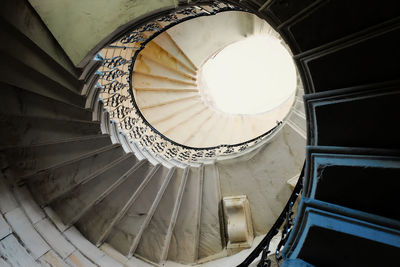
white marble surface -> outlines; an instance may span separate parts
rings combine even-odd
[[[152,167],[150,164],[146,164],[128,176],[126,180],[117,187],[100,202],[89,210],[83,217],[81,217],[77,224],[78,227],[90,241],[96,244],[100,239],[101,235],[106,231],[113,220],[118,213],[127,202],[134,192],[138,187]]]
[[[198,249],[198,245],[196,242],[196,232],[198,228],[197,224],[199,212],[198,210],[199,178],[199,168],[191,168],[187,180],[186,185],[176,223],[171,240],[168,253],[168,259],[178,262],[192,263],[195,262],[196,250]]]
[[[265,145],[257,150],[250,153],[243,157],[219,162],[217,164],[220,176],[222,196],[247,195],[250,205],[254,229],[256,235],[265,234],[273,224],[285,205],[291,193],[291,189],[287,182],[287,180],[300,173],[305,157],[305,140],[288,126],[285,126],[272,142]]]
[[[172,213],[182,177],[183,171],[182,169],[177,169],[170,181],[156,210],[149,224],[143,233],[141,240],[136,250],[135,254],[144,257],[149,260],[154,262],[159,263],[161,259],[161,254],[165,245],[165,239],[167,235],[167,231],[170,223]]]
[[[142,225],[144,222],[149,212],[151,206],[168,172],[168,168],[162,167],[158,171],[152,178],[139,196],[118,224],[116,224],[112,232],[107,240],[108,243],[124,255],[128,255],[131,246],[134,239],[138,234]]]
[[[199,259],[204,258],[215,254],[221,251],[222,249],[219,214],[220,210],[221,198],[219,190],[218,173],[216,167],[212,164],[204,166],[204,181],[202,206],[201,217],[200,239],[199,246]]]

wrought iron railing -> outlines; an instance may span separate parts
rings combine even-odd
[[[262,253],[261,258],[256,267],[270,267],[273,259],[274,260],[279,267],[282,260],[282,256],[281,253],[291,231],[294,223],[293,214],[293,208],[295,204],[298,199],[303,186],[305,163],[304,164],[301,173],[294,189],[289,199],[284,208],[272,227],[263,239],[259,244],[241,264],[236,267],[246,267],[253,263],[256,258]],[[273,255],[275,256],[271,260],[269,257],[271,251],[269,249],[272,238],[277,235],[281,230],[281,238]]]
[[[101,86],[100,98],[104,99],[104,104],[110,114],[110,118],[116,121],[120,129],[126,133],[130,139],[135,141],[140,146],[145,148],[150,152],[168,159],[175,159],[184,162],[188,162],[199,161],[242,152],[259,143],[266,139],[271,133],[277,130],[281,122],[277,122],[277,125],[269,131],[255,138],[242,143],[202,148],[189,147],[175,142],[162,134],[147,121],[140,111],[135,101],[131,86],[132,72],[136,57],[146,44],[163,32],[175,25],[187,20],[202,16],[207,16],[226,11],[247,11],[242,8],[234,5],[217,1],[211,1],[207,3],[199,4],[175,10],[174,12],[163,16],[149,22],[133,30],[116,41],[107,46],[100,52],[104,57],[103,63],[99,70],[100,71],[99,82]]]

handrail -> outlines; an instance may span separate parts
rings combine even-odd
[[[105,107],[109,109],[110,115],[113,119],[117,121],[120,129],[126,132],[130,139],[135,140],[140,146],[145,147],[151,152],[155,154],[160,154],[168,159],[176,159],[183,162],[189,162],[203,160],[213,159],[219,156],[231,155],[236,153],[240,153],[261,142],[281,128],[282,122],[277,122],[277,125],[268,131],[250,140],[235,144],[222,144],[217,146],[200,148],[187,146],[178,143],[165,136],[152,126],[144,117],[137,105],[134,96],[131,82],[135,61],[140,51],[144,49],[145,45],[161,33],[174,26],[185,21],[202,16],[207,16],[226,11],[249,11],[241,7],[222,1],[197,1],[189,5],[179,7],[173,12],[161,16],[136,28],[123,36],[113,43],[111,43],[104,49],[116,49],[120,51],[131,51],[131,57],[127,57],[121,56],[122,52],[118,55],[113,54],[112,56],[104,59],[101,69],[101,74],[99,80],[102,87],[102,96],[105,100]],[[165,25],[160,25],[161,21]],[[127,101],[131,103],[126,104]]]
[[[290,232],[292,225],[291,219],[292,211],[293,206],[299,196],[303,186],[305,163],[304,164],[302,170],[297,183],[289,199],[284,208],[272,227],[263,239],[259,244],[249,255],[242,263],[236,267],[248,267],[263,251],[263,254],[259,264],[256,266],[260,267],[269,266],[268,260],[267,258],[269,250],[269,245],[273,237],[278,234],[279,230],[286,221],[285,230],[282,234],[282,238],[280,243],[275,254],[278,261],[280,258],[280,251],[287,239],[287,237]]]

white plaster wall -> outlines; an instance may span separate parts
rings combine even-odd
[[[65,51],[74,64],[78,66],[84,64],[84,60],[88,53],[97,49],[96,47],[101,41],[109,36],[120,27],[130,22],[135,21],[159,10],[167,9],[175,7],[178,1],[176,0],[108,0],[71,0],[67,1],[63,0],[28,0],[38,13],[46,25]]]
[[[228,160],[217,162],[222,197],[228,196],[247,195],[250,205],[255,235],[261,235],[266,233],[274,223],[285,205],[292,191],[291,186],[286,182],[291,178],[300,174],[305,157],[305,146],[306,140],[289,126],[285,125],[281,132],[268,143],[257,150],[251,152],[244,156]]]

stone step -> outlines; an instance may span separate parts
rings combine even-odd
[[[294,109],[290,115],[288,119],[288,120],[301,130],[301,131],[305,133],[307,131],[306,124],[306,120],[305,115],[299,112]]]
[[[198,168],[191,167],[188,175],[185,189],[183,194],[179,211],[168,250],[168,260],[184,263],[196,263],[198,251],[198,244],[199,224],[201,213],[201,203],[203,179],[203,174],[202,167]]]
[[[21,116],[26,115],[38,117],[61,119],[71,119],[92,121],[92,115],[89,110],[70,104],[69,104],[28,91],[4,83],[0,83],[1,90],[0,91],[0,97],[4,100],[4,104],[0,107],[0,113]]]
[[[0,114],[0,128],[2,128],[2,132],[0,134],[0,147],[4,148],[14,146],[27,146],[49,142],[53,142],[69,138],[79,137],[91,135],[100,134],[100,122],[93,122],[77,120],[67,120],[37,117],[24,115],[24,116]]]
[[[36,197],[37,202],[41,205],[48,204],[50,200],[51,200],[67,191],[71,188],[85,180],[88,176],[95,172],[114,159],[121,157],[125,153],[119,144],[115,144],[100,149],[80,157],[53,167],[52,168],[43,170],[34,175],[22,177],[21,180],[28,183],[30,189]]]
[[[111,192],[118,184],[119,179],[129,170],[139,162],[133,154],[128,154],[106,165],[107,168],[102,169],[101,173],[92,176],[84,181],[80,184],[78,184],[71,190],[51,203],[52,208],[56,211],[61,220],[67,225],[71,225],[77,221],[78,221],[81,216],[94,205],[99,202]],[[137,168],[141,165],[139,164],[134,168]]]
[[[197,71],[198,70],[198,66],[196,66],[182,50],[174,40],[168,33],[168,31],[166,31],[154,38],[152,41],[161,47],[180,62],[184,64],[188,67],[192,69],[193,71]]]
[[[168,52],[154,42],[149,42],[146,46],[140,53],[143,57],[151,59],[158,62],[158,63],[173,69],[181,73],[188,74],[186,75],[194,76],[196,75],[196,71],[195,71],[190,67],[181,62]]]
[[[85,104],[85,98],[78,92],[70,90],[48,78],[48,77],[25,65],[14,58],[0,51],[0,55],[4,58],[0,64],[2,71],[0,74],[0,81],[8,84],[52,98],[66,103],[75,105],[83,108]]]
[[[77,77],[66,70],[43,50],[35,44],[26,36],[8,23],[4,21],[1,24],[0,31],[3,38],[8,41],[0,43],[0,50],[5,52],[23,64],[33,69],[42,74],[51,80],[74,92],[80,93],[82,89],[83,85],[81,81],[79,81]]]
[[[158,170],[160,169],[161,165],[162,164],[157,164],[152,167],[138,187],[135,189],[130,197],[127,201],[121,208],[118,213],[107,227],[100,237],[98,244],[103,243],[105,239],[107,239],[116,224],[120,222],[120,221],[126,214],[126,213],[135,202],[140,195],[144,189],[154,176],[158,175]]]
[[[27,266],[38,267],[40,266],[24,247],[23,245],[19,243],[18,239],[13,235],[9,235],[0,241],[0,256],[1,254],[0,262],[1,266],[7,267],[22,266]]]
[[[169,223],[166,236],[165,238],[163,247],[160,259],[161,259],[161,262],[165,262],[167,259],[171,242],[172,236],[173,236],[173,232],[176,226],[176,222],[181,208],[181,205],[187,182],[190,169],[191,168],[187,167],[184,170],[177,194],[177,196],[174,202],[174,206],[173,209]],[[195,232],[195,229],[191,229],[192,231],[194,230]]]
[[[159,63],[156,60],[144,57],[143,56],[139,54],[135,61],[134,70],[136,72],[154,75],[154,76],[167,77],[184,82],[193,82],[197,79],[194,76],[177,71],[177,70]]]
[[[202,103],[200,103],[190,107],[189,109],[184,112],[178,113],[174,116],[166,120],[165,120],[153,125],[157,130],[168,137],[173,130],[177,127],[185,124],[192,119],[198,115],[205,112],[209,108]]]
[[[201,259],[219,253],[225,245],[225,241],[221,238],[223,231],[221,228],[219,216],[221,211],[221,195],[219,187],[218,174],[218,170],[214,164],[204,164],[204,178],[203,183],[201,211],[200,229],[198,258]]]
[[[139,103],[139,108],[142,110],[160,106],[168,105],[174,103],[184,101],[188,99],[192,99],[200,97],[198,93],[194,92],[171,92],[167,94],[162,94],[161,96],[159,92],[141,91],[136,93],[136,102]]]
[[[150,74],[145,74],[138,72],[133,72],[132,85],[135,90],[152,90],[150,89],[164,90],[167,92],[171,91],[190,90],[197,90],[197,85],[193,81],[189,82],[178,80],[168,77],[161,76],[157,76]]]
[[[141,164],[139,168],[133,168],[127,171],[120,179],[117,187],[98,203],[97,203],[80,218],[76,225],[80,231],[84,234],[89,241],[96,245],[100,245],[102,241],[106,238],[110,230],[109,226],[114,223],[114,220],[126,203],[128,203],[135,191],[146,178],[153,168],[153,166],[146,161],[145,164]]]
[[[152,216],[151,212],[151,208],[158,194],[163,194],[160,191],[165,180],[169,178],[166,176],[170,173],[170,169],[163,167],[159,169],[157,174],[152,178],[133,204],[126,213],[124,217],[113,227],[112,231],[106,241],[108,243],[122,254],[128,257],[133,243],[136,238],[138,238],[141,233],[141,228],[145,227],[146,223],[146,218]]]
[[[163,105],[147,109],[142,110],[142,113],[148,121],[152,121],[153,123],[157,123],[168,119],[173,117],[177,114],[184,112],[193,106],[198,105],[200,100],[195,98],[191,98],[186,100],[174,103],[172,103],[168,105]]]
[[[211,135],[214,128],[217,127],[218,123],[222,117],[220,114],[215,114],[198,129],[197,134],[196,134],[186,141],[187,146],[198,147],[206,146],[210,147],[215,145],[215,140],[212,140],[213,136]]]
[[[143,233],[144,233],[153,217],[154,214],[157,209],[159,204],[163,197],[171,179],[175,175],[176,169],[174,166],[173,168],[169,169],[167,174],[164,179],[158,191],[155,195],[154,200],[150,203],[152,203],[145,217],[138,230],[138,232],[130,245],[128,257],[131,258],[135,252],[142,238]]]
[[[59,142],[37,145],[22,147],[14,147],[1,150],[1,153],[6,154],[10,169],[13,173],[13,177],[18,177],[27,176],[33,174],[39,170],[47,169],[57,165],[63,162],[68,161],[106,146],[111,145],[111,141],[109,135],[92,135],[94,136],[89,136],[67,139],[63,140]]]
[[[143,233],[140,241],[134,254],[147,259],[152,262],[158,263],[162,262],[163,250],[166,244],[166,240],[174,209],[175,203],[178,198],[179,189],[182,181],[184,178],[182,169],[178,169],[171,178],[167,187],[155,212]]]
[[[203,112],[199,113],[194,119],[189,121],[185,124],[180,125],[175,131],[180,127],[181,133],[179,136],[181,138],[175,140],[177,140],[183,144],[187,144],[189,140],[192,140],[197,135],[198,135],[204,124],[210,120],[215,116],[217,116],[213,110],[209,109],[208,109]],[[174,130],[169,133],[173,136],[174,134]],[[185,126],[187,130],[182,130]],[[177,136],[173,138],[178,138],[178,136],[176,135],[174,135]]]

